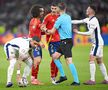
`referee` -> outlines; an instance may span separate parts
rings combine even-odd
[[[61,75],[59,80],[55,82],[57,83],[57,84],[62,82],[66,80],[67,80],[67,76],[66,78],[62,65],[59,60],[62,54],[63,55],[64,55],[65,58],[70,70],[72,75],[73,75],[74,81],[70,84],[73,85],[80,85],[78,77],[76,68],[72,61],[72,52],[71,50],[73,45],[72,38],[72,30],[71,21],[71,17],[64,11],[66,11],[66,7],[65,3],[61,2],[63,3],[59,3],[58,6],[58,11],[60,15],[55,23],[53,28],[51,30],[47,30],[44,26],[42,29],[44,31],[48,34],[52,34],[55,33],[56,30],[58,30],[60,37],[60,46],[55,54],[54,53],[53,59],[60,72],[60,76]]]

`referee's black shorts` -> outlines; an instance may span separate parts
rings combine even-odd
[[[60,41],[60,46],[57,50],[57,52],[62,53],[60,54],[64,55],[65,59],[66,58],[72,57],[72,50],[71,52],[73,44],[72,38],[67,38],[69,39],[64,39]]]

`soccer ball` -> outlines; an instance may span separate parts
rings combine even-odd
[[[21,87],[26,87],[28,84],[28,82],[26,78],[22,77],[20,81],[18,82],[18,86]]]
[[[22,81],[25,87],[26,86],[28,85],[28,82],[26,78],[22,77]]]
[[[21,79],[19,82],[18,80],[18,86],[20,87],[24,87],[24,85]]]

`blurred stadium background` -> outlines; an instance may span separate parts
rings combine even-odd
[[[5,88],[6,80],[6,72],[9,62],[6,61],[6,59],[5,55],[3,51],[3,47],[4,43],[16,37],[25,36],[29,35],[28,34],[28,24],[31,17],[29,11],[32,5],[35,4],[41,4],[45,6],[49,13],[51,3],[54,1],[65,1],[65,4],[66,2],[68,6],[67,11],[72,17],[72,19],[82,19],[86,17],[85,12],[86,8],[91,1],[97,5],[98,9],[98,11],[97,16],[100,22],[102,32],[102,36],[104,39],[105,44],[104,49],[104,61],[108,70],[108,46],[108,0],[0,0],[0,88],[2,88],[2,90],[7,90],[7,88]],[[40,87],[41,86],[27,86],[29,87],[25,89],[27,90],[31,90],[35,89],[42,90],[70,90],[74,88],[74,90],[80,90],[78,89],[87,90],[106,90],[108,89],[108,85],[103,85],[98,83],[103,80],[102,76],[99,70],[97,70],[96,75],[97,85],[92,86],[86,86],[82,84],[83,82],[89,78],[89,70],[88,57],[89,53],[90,45],[89,45],[91,41],[90,37],[86,36],[74,35],[74,45],[79,46],[73,48],[73,59],[78,71],[80,80],[81,82],[81,86],[77,87],[72,87],[69,85],[72,81],[72,79],[68,79],[68,81],[56,86],[52,85],[50,81],[50,59],[51,59],[46,49],[43,49],[43,59],[42,63],[40,67],[39,78],[41,80],[45,83],[45,85]],[[14,86],[10,89],[13,90],[19,90],[19,89],[16,83],[16,72],[14,72],[13,78]],[[63,65],[64,65],[67,77],[70,78],[70,73],[67,66],[66,65],[64,60],[61,60]],[[80,25],[78,26],[80,31],[86,31],[86,25]],[[23,90],[23,88],[20,88],[20,90]],[[30,81],[30,76],[29,79]],[[44,67],[44,71],[43,69]]]
[[[7,41],[15,37],[24,36],[26,36],[28,33],[28,24],[31,17],[29,11],[32,5],[35,4],[42,4],[47,10],[48,11],[50,10],[50,6],[53,1],[64,1],[68,6],[67,11],[72,17],[72,19],[82,19],[86,17],[85,12],[86,9],[88,5],[91,1],[98,7],[98,11],[97,16],[100,22],[102,33],[103,39],[104,37],[105,45],[108,45],[108,13],[107,14],[108,8],[108,0],[0,0],[0,44],[3,44]],[[90,38],[88,37],[77,35],[75,35],[74,44],[78,45],[81,44],[89,44],[90,40]],[[87,30],[85,25],[80,25],[79,28],[80,31],[85,31]]]

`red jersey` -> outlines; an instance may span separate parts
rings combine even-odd
[[[45,24],[47,29],[49,30],[53,28],[55,22],[59,16],[60,15],[55,15],[51,13],[50,13],[47,15],[46,16],[44,19],[43,24]],[[58,32],[57,29],[53,35],[46,35],[46,38],[47,42],[55,42],[60,41],[60,37]]]
[[[41,38],[41,29],[40,31],[41,21],[40,20],[36,18],[32,18],[29,24],[29,37],[31,38],[35,36],[37,36],[40,40]]]

